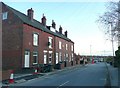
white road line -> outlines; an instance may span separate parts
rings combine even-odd
[[[102,78],[99,80],[102,80],[106,81],[106,78]]]
[[[66,82],[60,85],[59,86],[59,87],[64,85],[68,83],[70,81],[66,81]]]

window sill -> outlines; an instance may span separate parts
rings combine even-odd
[[[38,45],[34,45],[32,46],[38,47]]]
[[[32,45],[37,47],[39,45],[34,45],[34,44]]]
[[[49,47],[49,49],[52,49],[52,47]]]
[[[37,63],[33,63],[33,65],[39,64]]]

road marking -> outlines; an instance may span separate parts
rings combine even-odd
[[[102,78],[99,80],[105,80],[106,82],[106,78]]]
[[[56,88],[58,88],[68,83],[70,81],[66,81],[66,82],[60,85],[58,85],[60,86]]]

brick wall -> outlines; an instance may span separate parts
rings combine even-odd
[[[68,54],[68,57],[67,66],[71,66],[70,58],[72,57],[72,52],[74,55],[74,51],[71,51],[71,45],[75,46],[74,45],[73,43],[58,37],[55,37],[55,41],[56,41],[55,45],[56,47],[56,51],[57,53],[61,52],[62,54],[62,61],[64,61],[66,57],[65,53],[66,54]],[[62,46],[60,50],[59,47],[59,41],[63,42],[62,43]],[[68,50],[66,50],[66,43],[68,46]]]
[[[47,58],[49,57],[49,53],[48,52],[51,51],[53,52],[52,60],[52,64],[54,64],[54,36],[39,29],[33,27],[26,24],[24,24],[23,37],[23,44],[22,53],[23,51],[22,56],[22,65],[24,68],[24,54],[25,50],[30,50],[30,54],[31,52],[30,57],[30,65],[32,68],[33,64],[32,65],[33,61],[33,51],[38,51],[39,55],[38,56],[38,62],[39,64],[43,64],[44,62],[44,52],[42,51],[46,50],[47,52]],[[33,35],[34,33],[38,33],[39,35],[39,41],[38,46],[34,46],[33,43]],[[52,46],[53,44],[52,48],[49,48],[48,45],[48,37],[52,37],[53,39],[53,40],[52,44],[53,42]]]
[[[7,19],[3,20],[2,23],[2,69],[5,70],[13,69],[17,69],[21,67],[21,56],[22,40],[22,23],[20,19],[10,10],[3,4],[2,12],[8,12],[8,14]]]

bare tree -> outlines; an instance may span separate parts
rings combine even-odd
[[[120,21],[119,23],[120,16],[119,18],[120,14],[119,16],[120,12],[120,2],[109,2],[108,6],[107,7],[108,11],[107,9],[107,13],[106,11],[101,17],[100,15],[98,20],[96,21],[103,26],[101,27],[104,27],[105,31],[104,29],[105,34],[109,36],[110,40],[114,39],[113,38],[113,36],[115,41],[117,39],[119,42],[118,37],[119,39],[119,35],[120,31],[119,33],[120,27],[119,29],[120,25],[119,27]]]

